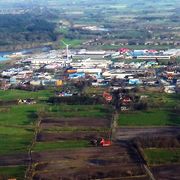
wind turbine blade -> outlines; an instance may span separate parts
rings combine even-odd
[[[69,44],[66,44],[62,39],[61,41],[62,43],[67,46]]]

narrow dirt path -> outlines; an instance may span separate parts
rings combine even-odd
[[[41,121],[42,120],[39,114],[38,115],[38,116],[35,126],[34,136],[30,147],[28,153],[29,164],[25,174],[25,180],[32,180],[33,170],[34,169],[33,165],[32,152],[34,147],[36,143],[38,132],[39,134]]]

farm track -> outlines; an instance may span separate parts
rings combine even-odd
[[[32,141],[32,143],[30,147],[28,152],[28,156],[29,162],[28,167],[25,173],[25,177],[24,175],[25,180],[31,180],[33,175],[34,168],[33,164],[32,151],[36,143],[38,134],[40,130],[41,118],[39,117],[38,116],[37,120],[34,133],[34,137]]]

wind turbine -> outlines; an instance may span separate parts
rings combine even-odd
[[[65,63],[65,67],[66,65],[66,61],[69,61],[69,46],[72,44],[69,44],[65,43],[62,39],[62,43],[66,46],[66,55],[67,57]]]

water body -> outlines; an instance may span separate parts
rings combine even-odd
[[[0,52],[0,62],[2,61],[11,60],[5,56],[9,55],[12,55],[14,53],[21,52],[23,55],[30,54],[38,52],[47,52],[53,48],[50,47],[44,47],[40,48],[36,48],[28,49],[24,49],[20,51],[10,52]]]
[[[4,61],[9,60],[8,58],[1,56],[0,57],[0,61]]]
[[[0,52],[0,61],[5,61],[10,59],[4,56],[9,55],[12,53],[8,52]]]

